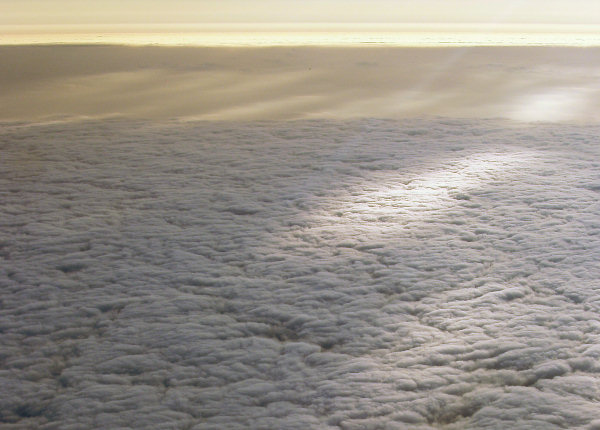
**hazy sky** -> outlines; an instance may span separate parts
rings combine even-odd
[[[368,0],[117,0],[0,0],[0,24],[60,25],[67,24],[127,24],[207,23],[226,22],[406,22],[410,23],[439,22],[469,23],[473,22],[567,24],[600,24],[600,1],[594,0]]]

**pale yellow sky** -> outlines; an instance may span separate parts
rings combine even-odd
[[[600,24],[600,1],[596,0],[373,0],[0,0],[0,25],[35,25],[144,24],[174,24],[244,22],[334,22],[449,23],[522,23],[545,24]]]

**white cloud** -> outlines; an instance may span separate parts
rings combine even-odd
[[[597,126],[544,125],[515,127],[506,122],[471,120],[398,120],[259,122],[156,122],[112,120],[48,124],[4,123],[1,131],[0,282],[3,290],[0,329],[2,364],[0,406],[2,422],[12,427],[109,428],[418,428],[596,428],[599,381],[598,221]]]

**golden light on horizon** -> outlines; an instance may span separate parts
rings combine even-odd
[[[185,0],[103,0],[3,0],[0,15],[0,25],[38,25],[143,24],[147,25],[164,24],[252,23],[479,23],[600,25],[600,3],[594,0],[426,0],[416,1],[402,0],[305,0],[301,2],[294,0],[203,0],[199,1]]]
[[[152,45],[163,46],[209,46],[216,47],[239,46],[377,46],[424,47],[447,46],[600,46],[600,26],[564,25],[480,24],[372,24],[360,23],[356,24],[275,23],[271,24],[258,24],[153,25],[133,24],[107,25],[23,25],[0,26],[0,45],[43,44],[104,44],[142,46]]]
[[[306,0],[301,3],[295,0],[204,0],[200,1],[184,0],[106,0],[101,2],[92,0],[3,0],[0,16],[0,45],[73,43],[96,44],[216,46],[346,45],[381,44],[396,46],[506,46],[525,45],[600,46],[600,2],[589,0],[513,0],[509,1],[447,0],[423,0],[419,2],[404,0]]]

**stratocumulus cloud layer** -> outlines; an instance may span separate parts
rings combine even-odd
[[[5,123],[0,132],[0,241],[2,304],[0,315],[0,418],[3,428],[89,429],[327,429],[600,429],[600,314],[599,127],[558,125],[511,127],[505,122],[430,119],[397,121],[387,120],[264,122],[171,122],[115,121],[47,124]]]

